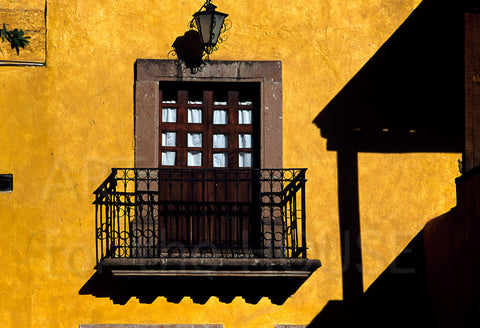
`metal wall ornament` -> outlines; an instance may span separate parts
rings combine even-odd
[[[173,49],[168,55],[176,55],[178,59],[183,61],[186,67],[194,74],[201,70],[206,64],[203,57],[207,60],[212,52],[218,50],[218,45],[227,40],[227,36],[223,33],[231,28],[231,21],[225,18],[229,15],[215,10],[216,6],[207,0],[199,10],[193,14],[193,18],[189,24],[190,30],[186,32],[184,36],[178,37],[172,45]]]

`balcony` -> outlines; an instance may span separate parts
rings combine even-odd
[[[140,277],[170,279],[197,279],[208,278],[204,283],[228,283],[231,296],[243,292],[232,290],[231,279],[260,283],[266,288],[263,296],[279,295],[278,281],[282,283],[290,296],[320,265],[320,261],[307,259],[305,195],[306,169],[150,169],[114,168],[109,176],[95,192],[97,271],[110,273],[113,277]]]

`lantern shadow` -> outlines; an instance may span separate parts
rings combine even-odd
[[[204,52],[204,48],[201,41],[200,35],[197,31],[192,29],[188,31],[182,36],[177,37],[172,46],[179,60],[183,61],[185,65],[191,71],[192,75],[206,65],[202,58]]]

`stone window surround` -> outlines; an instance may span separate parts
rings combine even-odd
[[[192,75],[188,70],[183,70],[182,64],[175,60],[137,59],[135,67],[135,163],[136,168],[159,167],[160,160],[158,143],[160,139],[159,132],[159,107],[159,81],[202,82],[255,82],[260,83],[261,103],[260,124],[261,128],[260,155],[260,168],[283,168],[282,147],[282,66],[280,61],[209,61],[202,71]]]

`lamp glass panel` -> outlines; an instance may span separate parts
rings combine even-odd
[[[196,15],[196,20],[197,24],[202,40],[203,44],[210,44],[211,40],[210,41],[211,35],[211,28],[212,18],[213,20],[212,14],[203,12]]]
[[[213,17],[214,22],[213,20],[211,35],[211,45],[215,45],[217,43],[221,30],[225,16],[221,14],[214,14]]]

